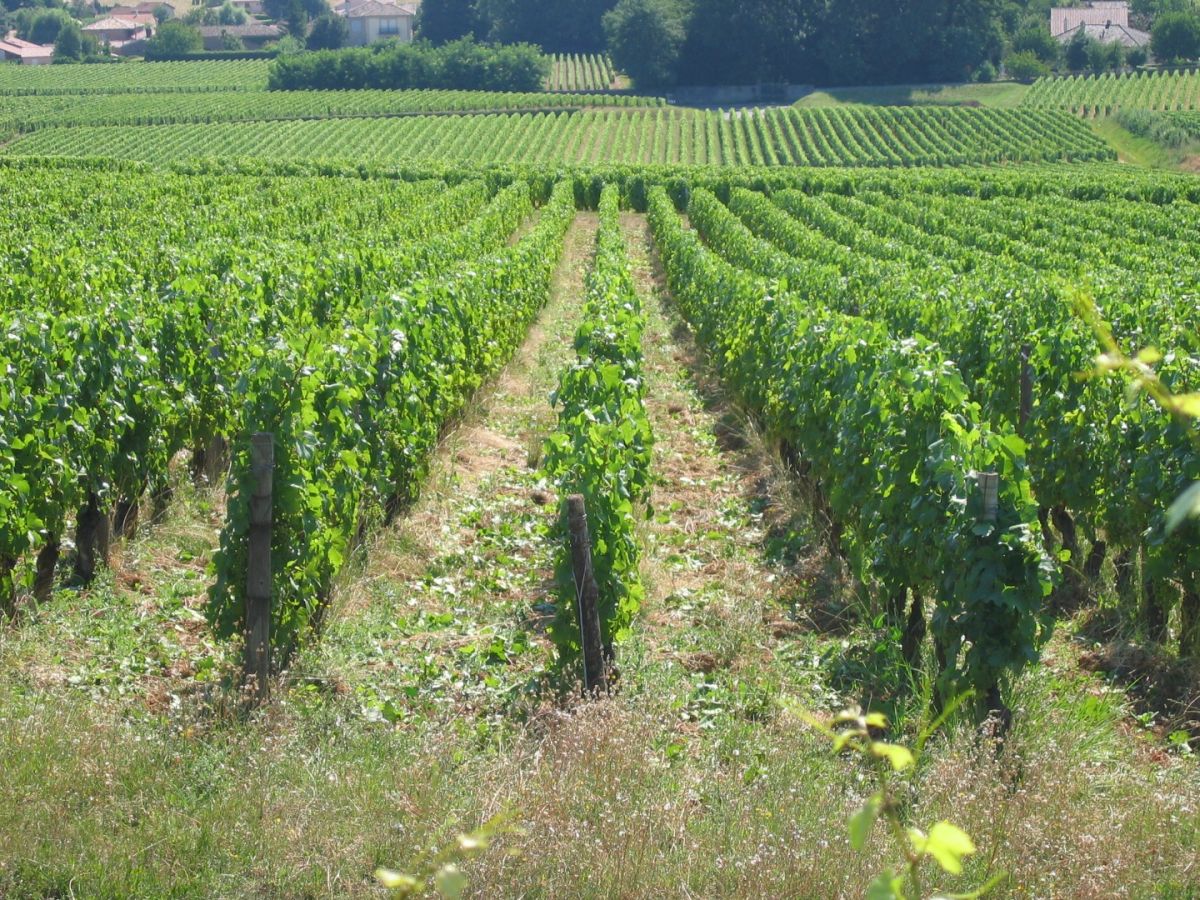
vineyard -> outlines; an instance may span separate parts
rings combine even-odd
[[[1113,152],[1080,121],[1063,113],[1008,110],[856,107],[843,109],[786,109],[733,113],[662,108],[654,110],[614,110],[377,119],[342,119],[123,127],[46,128],[12,141],[3,152],[20,156],[99,156],[156,162],[203,156],[256,157],[285,160],[348,158],[378,164],[425,160],[464,163],[668,164],[746,166],[918,166],[1002,162],[1113,159]]]
[[[26,132],[48,127],[107,125],[125,126],[188,123],[378,117],[463,112],[562,110],[584,107],[662,107],[662,99],[610,94],[583,94],[509,93],[439,90],[391,91],[359,91],[281,92],[252,91],[179,94],[157,94],[65,95],[9,98],[0,108],[0,132]]]
[[[1143,109],[1152,111],[1193,110],[1200,108],[1200,70],[1173,70],[1168,71],[1057,77],[1044,77],[1037,80],[1021,102],[1024,107],[1036,109],[1062,109],[1086,116],[1107,116],[1119,110]]]
[[[1038,81],[1021,108],[883,105],[694,109],[627,93],[607,56],[557,55],[545,92],[267,90],[265,61],[0,67],[0,772],[0,896],[514,896],[1194,896],[1200,847],[1200,526],[1177,501],[1200,493],[1200,181],[1122,162],[1087,117],[1125,110],[1197,137],[1193,73]]]
[[[0,96],[82,94],[173,93],[245,91],[266,90],[268,60],[222,60],[218,61],[137,63],[113,65],[25,67],[15,66],[0,66]]]
[[[553,69],[547,85],[548,90],[558,92],[604,91],[616,88],[616,72],[607,56],[591,54],[554,54],[553,59]]]
[[[266,89],[269,60],[221,60],[217,61],[179,61],[79,67],[35,67],[24,69],[17,66],[0,66],[0,96],[83,94],[174,93],[243,91],[261,91]],[[607,91],[616,87],[616,73],[608,57],[588,54],[555,54],[552,59],[552,72],[546,86],[548,91],[568,93]]]

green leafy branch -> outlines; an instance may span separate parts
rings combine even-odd
[[[828,724],[806,713],[799,713],[805,721],[830,740],[834,753],[857,753],[866,761],[876,777],[878,788],[848,821],[849,840],[856,851],[863,851],[877,822],[882,822],[890,833],[899,855],[899,861],[882,872],[868,885],[867,900],[907,900],[925,897],[922,873],[930,859],[946,874],[962,875],[964,858],[977,851],[968,833],[946,820],[939,821],[926,831],[905,822],[901,800],[905,780],[910,778],[927,741],[955,710],[972,695],[968,691],[951,701],[933,723],[919,735],[912,750],[902,745],[876,739],[872,734],[888,729],[888,719],[881,713],[864,713],[856,707],[840,713]],[[1001,872],[971,892],[953,894],[934,892],[933,897],[965,900],[981,897],[1007,877]]]

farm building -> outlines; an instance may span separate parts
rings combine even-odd
[[[52,63],[53,47],[40,45],[19,39],[13,36],[0,39],[0,60],[9,61],[24,65],[46,65]]]
[[[393,39],[407,43],[413,40],[415,18],[419,4],[397,4],[375,0],[367,0],[356,4],[348,3],[343,7],[343,14],[347,17],[349,28],[349,45],[354,46],[364,46],[385,40]]]
[[[265,44],[279,39],[284,33],[283,29],[275,24],[253,22],[242,25],[228,25],[204,26],[197,28],[203,40],[204,49],[211,51],[224,49],[224,37],[229,36],[239,39],[248,50],[260,49]]]
[[[1094,0],[1080,7],[1055,7],[1050,10],[1050,33],[1062,43],[1067,43],[1080,33],[1103,43],[1120,43],[1127,47],[1143,47],[1149,44],[1150,36],[1147,32],[1131,27],[1129,23],[1129,4],[1123,0]]]
[[[153,15],[136,13],[131,15],[121,16],[109,16],[82,28],[83,32],[94,37],[102,44],[106,43],[114,47],[120,47],[127,43],[146,39],[151,36],[157,23]]]

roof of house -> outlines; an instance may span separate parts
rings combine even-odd
[[[108,17],[83,27],[83,32],[128,30],[133,31],[149,26],[156,21],[152,15],[144,15],[136,14],[122,17],[112,16]]]
[[[161,0],[151,0],[151,2],[144,2],[140,3],[135,6],[121,5],[116,6],[109,10],[109,15],[117,17],[129,17],[141,14],[153,14],[153,11],[161,4]]]
[[[53,46],[46,46],[33,43],[14,37],[0,39],[0,51],[24,59],[47,58],[52,57],[54,50]]]
[[[241,25],[230,25],[202,26],[197,29],[202,37],[218,37],[225,34],[232,36],[244,38],[268,38],[282,36],[283,31],[278,24],[256,23],[250,23]]]
[[[1102,43],[1118,42],[1127,47],[1143,47],[1149,44],[1151,37],[1150,33],[1137,29],[1116,24],[1103,25],[1083,23],[1054,36],[1059,40],[1065,43],[1073,39],[1076,33],[1082,30],[1083,34]]]
[[[380,2],[380,0],[367,0],[361,3],[351,6],[346,13],[347,18],[387,17],[415,16],[417,12],[417,4],[408,4],[400,5],[388,2]]]

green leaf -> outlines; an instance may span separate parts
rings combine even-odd
[[[882,798],[880,794],[876,794],[867,801],[866,805],[852,816],[848,822],[849,834],[851,845],[856,851],[860,851],[864,848],[882,805]]]
[[[962,873],[962,858],[976,852],[976,848],[971,839],[965,832],[947,821],[940,821],[932,827],[924,844],[923,852],[934,857],[945,872],[956,875]]]
[[[903,881],[889,871],[885,871],[875,878],[868,886],[866,893],[866,900],[903,900]]]
[[[374,874],[376,879],[386,888],[409,893],[417,891],[421,885],[417,879],[410,875],[386,868],[377,868]]]
[[[1171,406],[1176,413],[1192,418],[1200,418],[1200,393],[1190,393],[1176,396],[1171,400]]]
[[[467,877],[455,864],[445,864],[437,873],[435,877],[435,887],[439,894],[447,900],[458,900],[464,892],[467,886]]]
[[[894,771],[901,771],[913,765],[915,760],[911,752],[905,747],[894,744],[879,742],[873,742],[870,746],[871,753],[878,757],[888,759]]]
[[[1167,510],[1165,527],[1168,534],[1173,533],[1184,520],[1200,515],[1200,482],[1194,482],[1175,500]]]

